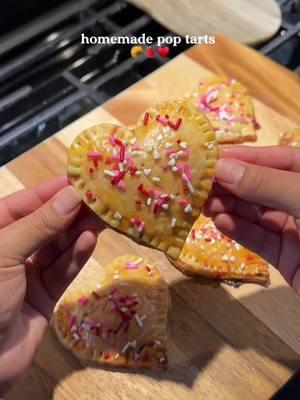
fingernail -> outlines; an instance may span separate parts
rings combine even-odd
[[[216,170],[216,176],[217,180],[222,181],[225,183],[233,184],[237,184],[240,180],[244,174],[245,170],[245,166],[239,162],[234,160],[228,159],[219,159],[217,163]]]
[[[67,215],[72,212],[75,208],[79,206],[81,202],[81,200],[75,189],[71,186],[67,186],[59,192],[58,193],[55,197],[52,204],[52,207],[57,214],[63,216]]]

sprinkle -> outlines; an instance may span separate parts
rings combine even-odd
[[[160,159],[161,155],[160,154],[157,150],[154,150],[153,153],[153,158],[156,160]]]
[[[129,340],[125,345],[122,350],[122,353],[124,353],[131,347],[136,347],[136,341],[131,342]],[[135,342],[135,345],[133,345],[134,343]]]
[[[116,359],[118,359],[120,355],[118,354],[120,353],[116,353],[114,357]]]
[[[104,175],[106,175],[111,177],[115,177],[115,173],[113,171],[107,170],[106,169],[103,171]]]
[[[203,252],[205,250],[205,246],[204,245],[200,245],[200,248]]]
[[[137,353],[134,353],[133,357],[134,361],[138,361],[141,357],[141,354]]]
[[[87,158],[91,159],[92,160],[97,159],[95,160],[99,160],[103,158],[103,154],[99,152],[91,152],[87,154]]]
[[[171,222],[171,226],[173,229],[176,225],[176,221],[177,222],[176,218],[172,218]]]
[[[137,229],[138,232],[141,233],[144,231],[145,226],[145,222],[143,220],[139,225]]]
[[[223,261],[228,261],[228,256],[227,255],[223,255],[221,259]]]
[[[96,283],[96,288],[99,289],[103,286],[102,285],[98,283],[97,285]]]
[[[151,198],[148,198],[146,202],[147,206],[151,206],[152,200]]]
[[[91,191],[87,191],[85,194],[88,199],[92,199],[93,197],[93,193]]]
[[[160,182],[160,178],[158,177],[154,177],[153,176],[152,181],[157,183]]]
[[[138,265],[136,263],[132,262],[127,262],[125,265],[125,269],[137,269],[138,267]]]
[[[232,263],[236,262],[235,261],[235,256],[231,256],[230,258],[229,256],[229,261]]]
[[[79,341],[80,340],[80,336],[75,332],[74,331],[73,336],[76,341]]]
[[[87,296],[83,296],[79,298],[78,302],[82,305],[84,306],[84,305],[88,304],[89,300]]]
[[[145,175],[146,176],[150,176],[152,172],[152,170],[150,169],[144,169],[144,171],[143,171]]]
[[[158,360],[162,363],[166,360],[166,357],[162,357]]]
[[[70,315],[70,316],[67,323],[69,327],[73,326],[76,320],[76,316],[74,315]]]
[[[133,145],[136,143],[136,137],[133,137],[133,138],[129,140],[129,143]]]
[[[189,204],[184,208],[184,212],[187,213],[192,213],[193,210],[191,205]]]
[[[145,125],[149,124],[148,123],[149,117],[149,112],[146,112],[144,116],[143,123]]]
[[[142,171],[138,170],[135,172],[135,176],[141,176],[142,175]]]
[[[111,358],[111,354],[109,353],[104,353],[103,356],[105,360],[110,359]]]
[[[124,171],[124,167],[123,163],[119,163],[119,169],[122,173]]]
[[[187,149],[188,147],[187,143],[185,142],[180,142],[179,145],[182,149]]]
[[[125,190],[126,188],[125,184],[123,180],[120,180],[117,184],[117,188],[121,190]]]
[[[246,265],[244,264],[246,263],[242,263],[240,266],[241,270],[244,270]]]
[[[159,122],[163,125],[166,126],[168,122],[166,118],[164,117],[158,116],[160,117],[156,118],[158,122]]]
[[[143,327],[143,322],[138,315],[139,314],[135,314],[134,317],[138,326],[141,328]]]
[[[191,235],[193,240],[196,240],[196,234],[195,229],[192,229],[191,231]]]
[[[126,307],[122,307],[121,310],[122,312],[126,313],[128,310],[128,308]]]
[[[171,158],[169,162],[168,163],[169,166],[173,166],[177,163],[176,162],[175,158]]]
[[[165,148],[168,149],[169,149],[173,146],[172,143],[168,142],[165,143]]]
[[[162,204],[162,206],[161,206],[164,210],[168,210],[169,209],[169,205],[167,204]]]
[[[188,203],[189,202],[185,199],[180,199],[179,202],[180,205],[187,205]]]
[[[247,255],[246,258],[247,261],[249,261],[253,260],[253,256],[249,255]]]
[[[146,268],[148,275],[152,275],[152,270],[150,266],[148,265],[147,264]]]
[[[142,202],[139,198],[138,200],[135,200],[135,204],[140,205],[142,204]]]
[[[183,173],[182,176],[182,178],[184,182],[187,186],[187,187],[190,192],[191,193],[195,193],[195,190],[191,182],[188,177],[187,177],[185,173]]]
[[[89,173],[92,174],[94,171],[94,169],[90,167],[89,169]]]
[[[157,137],[157,140],[160,141],[163,139],[162,133],[161,135],[160,133]]]
[[[122,219],[122,215],[117,211],[116,213],[115,211],[114,218],[117,220],[121,220]]]
[[[157,340],[156,340],[153,342],[157,345],[161,345],[161,342]]]

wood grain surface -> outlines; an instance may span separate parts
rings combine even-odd
[[[131,253],[150,256],[156,262],[169,286],[172,302],[169,344],[170,369],[165,373],[157,372],[112,372],[101,369],[86,367],[60,345],[51,326],[48,330],[33,365],[7,396],[5,400],[38,400],[42,399],[69,400],[120,400],[159,399],[200,400],[204,399],[225,400],[267,400],[292,374],[300,365],[300,300],[275,269],[271,267],[271,283],[268,289],[250,283],[237,289],[224,285],[217,287],[206,281],[195,281],[185,277],[172,267],[162,253],[138,245],[113,231],[107,230],[100,235],[95,252],[78,277],[77,282],[93,279],[96,283],[104,265],[116,256]],[[277,144],[278,136],[281,131],[294,127],[299,119],[292,120],[290,110],[300,99],[299,81],[293,74],[240,45],[220,36],[216,47],[199,46],[183,54],[109,101],[73,123],[45,142],[0,169],[0,197],[21,188],[37,184],[53,175],[64,174],[66,170],[66,150],[76,135],[84,128],[102,122],[134,123],[139,114],[148,106],[157,101],[180,97],[195,87],[199,79],[212,71],[237,77],[248,86],[253,94],[257,119],[262,126],[256,145]],[[280,93],[284,93],[284,88],[288,88],[287,103],[281,108]],[[247,63],[242,56],[247,54]],[[291,92],[296,96],[291,99]]]
[[[281,23],[281,11],[278,3],[274,0],[212,0],[208,1],[190,0],[186,1],[182,0],[128,0],[133,4],[149,13],[153,18],[173,32],[183,36],[188,34],[196,36],[213,35],[218,32],[227,35],[240,42],[253,45],[267,40],[275,34],[279,28]]]

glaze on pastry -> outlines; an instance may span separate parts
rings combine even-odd
[[[249,282],[266,283],[269,277],[268,266],[267,262],[254,253],[248,250],[224,235],[216,229],[212,220],[201,215],[195,223],[186,241],[179,258],[175,264],[184,274],[192,276],[201,276],[218,280],[228,280]]]
[[[106,267],[103,280],[92,289],[85,289],[66,292],[55,313],[55,327],[57,335],[64,346],[73,352],[75,356],[86,361],[112,367],[143,368],[166,369],[168,364],[167,355],[168,288],[154,264],[148,260],[132,255],[128,255],[117,258]]]
[[[82,132],[75,140],[69,149],[68,168],[69,180],[80,193],[85,203],[104,221],[110,226],[144,244],[163,250],[171,259],[177,259],[187,236],[193,223],[200,213],[211,189],[217,155],[217,148],[214,132],[207,118],[188,102],[179,100],[161,103],[147,110],[140,118],[134,130],[110,124],[97,125]]]
[[[197,106],[199,110],[205,113],[209,119],[214,129],[218,143],[242,143],[246,141],[255,141],[257,137],[256,130],[259,126],[255,119],[252,100],[246,88],[236,80],[211,76],[202,79],[199,83],[197,90],[187,96],[193,104]]]

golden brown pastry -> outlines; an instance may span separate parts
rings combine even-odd
[[[201,276],[218,280],[227,280],[264,283],[268,281],[269,275],[267,262],[255,254],[224,235],[216,229],[212,220],[201,215],[195,223],[186,241],[179,258],[174,264],[185,274],[191,276]]]
[[[211,188],[217,154],[215,135],[207,118],[190,103],[178,100],[161,103],[143,113],[134,130],[110,124],[101,124],[83,131],[75,140],[69,149],[68,170],[69,180],[80,193],[85,203],[104,221],[110,226],[144,244],[160,249],[173,259],[177,259],[187,236],[193,223],[200,213]]]
[[[73,352],[75,356],[86,361],[113,367],[143,368],[166,369],[168,364],[167,355],[167,324],[168,302],[168,288],[154,264],[148,260],[132,255],[118,257],[105,268],[105,275],[102,281],[95,286],[94,290],[68,291],[63,298],[58,307],[55,314],[55,328],[58,336],[63,345]]]
[[[211,76],[202,79],[199,83],[198,89],[188,96],[189,100],[201,111],[205,113],[209,119],[214,129],[218,143],[242,143],[246,141],[255,141],[257,137],[256,130],[259,126],[255,119],[252,100],[246,88],[236,80],[232,79]]]
[[[285,132],[284,132],[280,135],[279,144],[282,145],[288,145],[294,147],[300,147],[300,128],[295,128],[295,129]]]

